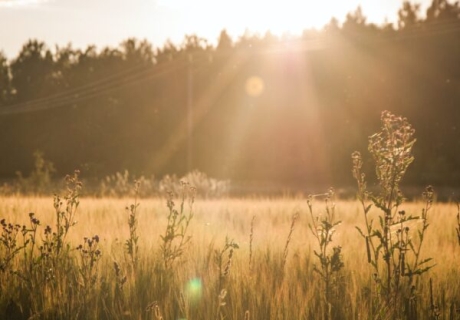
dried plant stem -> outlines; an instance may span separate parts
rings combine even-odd
[[[255,216],[253,216],[251,220],[250,230],[249,243],[249,271],[251,274],[252,270],[252,266],[253,252],[253,242],[254,230],[254,226]]]
[[[299,213],[297,212],[293,215],[292,219],[290,229],[286,242],[284,249],[282,264],[282,269],[284,270],[287,261],[288,251],[289,245],[291,241],[293,232],[294,230],[296,221],[299,216]]]

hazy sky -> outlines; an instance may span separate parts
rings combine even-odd
[[[263,0],[104,0],[0,0],[0,49],[10,58],[15,57],[24,43],[31,38],[43,40],[51,47],[57,44],[63,46],[71,42],[75,48],[83,48],[90,44],[95,44],[99,49],[107,45],[115,46],[129,37],[134,37],[149,40],[155,47],[162,46],[169,38],[173,43],[180,44],[186,34],[196,34],[207,39],[214,45],[220,32],[224,28],[235,38],[241,35],[247,30],[254,33],[264,34],[268,30],[277,35],[287,31],[293,34],[298,34],[304,29],[311,27],[319,28],[330,20],[332,15],[342,21],[347,12],[354,11],[359,4],[370,22],[381,23],[386,19],[391,22],[395,21],[397,12],[404,0],[281,0],[277,1]],[[431,0],[415,1],[421,3],[423,13]]]

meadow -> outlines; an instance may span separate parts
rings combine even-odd
[[[83,198],[74,218],[79,221],[69,232],[65,241],[69,246],[67,263],[63,256],[58,264],[65,269],[61,272],[50,270],[52,278],[43,281],[37,274],[31,279],[23,279],[20,273],[25,258],[20,253],[10,269],[19,273],[1,273],[1,307],[4,313],[10,301],[15,301],[25,318],[48,319],[288,319],[315,319],[328,318],[327,305],[324,301],[324,287],[319,275],[312,269],[320,264],[312,252],[319,247],[308,225],[312,223],[306,199],[255,199],[197,200],[193,205],[193,215],[188,232],[192,238],[178,259],[168,266],[170,273],[162,271],[159,265],[163,261],[160,236],[165,234],[169,212],[165,199],[141,199],[137,210],[138,259],[135,268],[126,249],[126,242],[130,237],[128,222],[130,205],[134,199]],[[459,246],[455,231],[457,208],[453,203],[434,204],[429,217],[430,225],[422,255],[434,258],[435,267],[421,278],[416,297],[419,302],[418,318],[423,319],[458,319],[460,313],[455,310],[460,304]],[[334,214],[342,223],[336,227],[333,244],[342,246],[343,267],[339,272],[333,295],[335,319],[386,319],[391,319],[391,313],[372,309],[376,286],[373,282],[371,268],[367,262],[365,243],[354,226],[363,227],[363,215],[357,202],[349,201],[336,201]],[[39,238],[43,238],[43,228],[57,225],[53,198],[8,197],[0,199],[0,217],[29,226],[29,212],[33,212],[40,221]],[[89,281],[85,283],[85,258],[76,247],[84,242],[84,237],[91,238],[97,235],[99,239],[97,246],[101,253],[100,259],[96,260]],[[404,205],[406,211],[417,215],[423,206],[422,201]],[[226,244],[226,238],[239,246],[225,251],[222,257],[223,270],[219,270],[219,257]],[[316,212],[324,214],[324,202],[319,199],[312,202]],[[437,317],[433,314],[431,298],[439,313]],[[299,214],[290,235],[293,216]],[[432,298],[429,287],[429,279],[433,280]]]
[[[400,182],[412,161],[413,131],[406,119],[383,112],[381,132],[369,137],[369,150],[375,163],[376,190],[369,191],[360,152],[352,153],[352,173],[357,183],[356,200],[340,200],[332,189],[317,194],[293,197],[263,198],[202,198],[188,181],[183,181],[176,190],[155,198],[140,197],[141,182],[133,182],[130,197],[82,198],[84,188],[77,172],[66,177],[66,188],[52,198],[12,195],[0,197],[0,311],[5,319],[216,319],[261,319],[460,319],[460,215],[458,203],[436,203],[436,191],[428,185],[416,201],[407,202],[400,188]]]

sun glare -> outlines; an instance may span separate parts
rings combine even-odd
[[[2,0],[4,1],[0,1],[0,7],[5,7],[9,8],[26,6],[31,5],[47,2],[47,0]]]
[[[223,2],[212,0],[199,0],[192,2],[185,0],[159,0],[158,5],[174,10],[186,12],[183,23],[192,28],[200,34],[205,35],[210,28],[226,29],[235,34],[241,34],[247,30],[251,32],[262,33],[269,31],[273,34],[277,35],[290,34],[299,34],[304,30],[310,28],[321,28],[330,20],[332,16],[343,15],[347,7],[341,3],[335,4],[331,6],[330,1],[312,2],[304,2],[296,0],[273,1],[255,0],[250,1],[246,0],[235,0],[231,2]]]
[[[232,1],[198,0],[194,1],[182,0],[157,0],[158,6],[180,16],[176,29],[189,34],[196,34],[212,42],[216,40],[219,33],[224,29],[233,37],[238,37],[246,33],[263,36],[267,31],[276,36],[290,35],[295,36],[301,35],[303,31],[314,28],[320,30],[334,18],[341,22],[345,21],[347,14],[353,12],[360,6],[367,19],[379,25],[385,22],[394,22],[397,17],[397,11],[401,4],[399,0],[389,0],[377,2],[373,0],[325,0],[321,1],[275,0],[271,1],[261,0],[236,0]],[[175,41],[182,41],[183,33],[179,35],[168,34]]]
[[[264,83],[262,79],[260,77],[256,76],[252,76],[246,80],[245,86],[245,90],[248,95],[252,97],[257,97],[262,94],[262,93],[264,89]]]
[[[250,16],[248,23],[258,30],[268,29],[272,33],[280,35],[284,33],[291,33],[295,34],[301,32],[306,28],[314,27],[319,28],[327,22],[330,18],[331,13],[327,6],[320,2],[314,3],[291,0],[270,2],[258,0],[250,2],[246,5]]]

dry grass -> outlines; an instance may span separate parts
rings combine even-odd
[[[250,319],[317,319],[323,315],[319,280],[313,272],[315,241],[308,227],[310,219],[306,199],[197,200],[193,206],[194,216],[189,227],[192,241],[177,265],[173,266],[169,285],[161,292],[155,268],[159,255],[160,236],[166,228],[168,210],[165,199],[143,199],[138,209],[139,263],[137,275],[131,274],[124,244],[129,235],[127,223],[128,213],[125,208],[134,201],[130,199],[99,199],[83,198],[77,212],[78,223],[69,233],[67,240],[73,249],[86,237],[99,236],[102,255],[97,282],[94,287],[96,300],[89,310],[82,312],[81,301],[68,302],[68,312],[80,311],[71,318],[141,319],[155,319],[155,309],[166,319],[214,319],[218,316],[227,319],[244,319],[246,314],[250,314]],[[452,313],[449,309],[452,303],[460,307],[460,250],[455,229],[457,209],[454,204],[435,204],[430,215],[430,224],[422,253],[422,257],[433,257],[436,265],[424,278],[420,286],[419,299],[421,304],[420,319],[431,319],[429,300],[428,279],[433,278],[435,303],[440,306],[442,317],[446,319]],[[336,205],[337,218],[342,222],[333,238],[333,245],[341,245],[344,264],[342,285],[338,290],[342,302],[340,306],[343,319],[368,319],[367,291],[372,290],[371,269],[367,263],[365,244],[354,227],[364,225],[358,203],[338,201]],[[43,226],[54,225],[53,198],[3,197],[0,200],[0,218],[23,224],[28,224],[28,213],[33,211]],[[218,284],[219,272],[214,260],[214,251],[222,249],[227,236],[239,244],[239,249],[233,253],[231,270],[223,284],[227,294],[219,299]],[[39,311],[32,305],[24,305],[34,300],[21,297],[21,279],[15,279],[9,283],[3,282],[2,290],[10,290],[7,297],[14,299],[25,313],[32,315]],[[116,280],[113,264],[116,260],[122,272],[129,277],[122,287],[121,299],[114,294]],[[294,212],[300,212],[290,240],[286,265],[283,273],[283,256]],[[419,216],[423,203],[409,203],[404,205],[404,211]],[[249,267],[251,221],[254,216],[251,271]],[[5,308],[9,301],[2,297],[0,307]],[[144,311],[156,300],[154,311]],[[54,318],[53,313],[46,313],[39,318]],[[318,202],[317,214],[324,208]],[[68,291],[65,286],[59,286],[63,293]],[[59,314],[64,318],[67,310]]]

